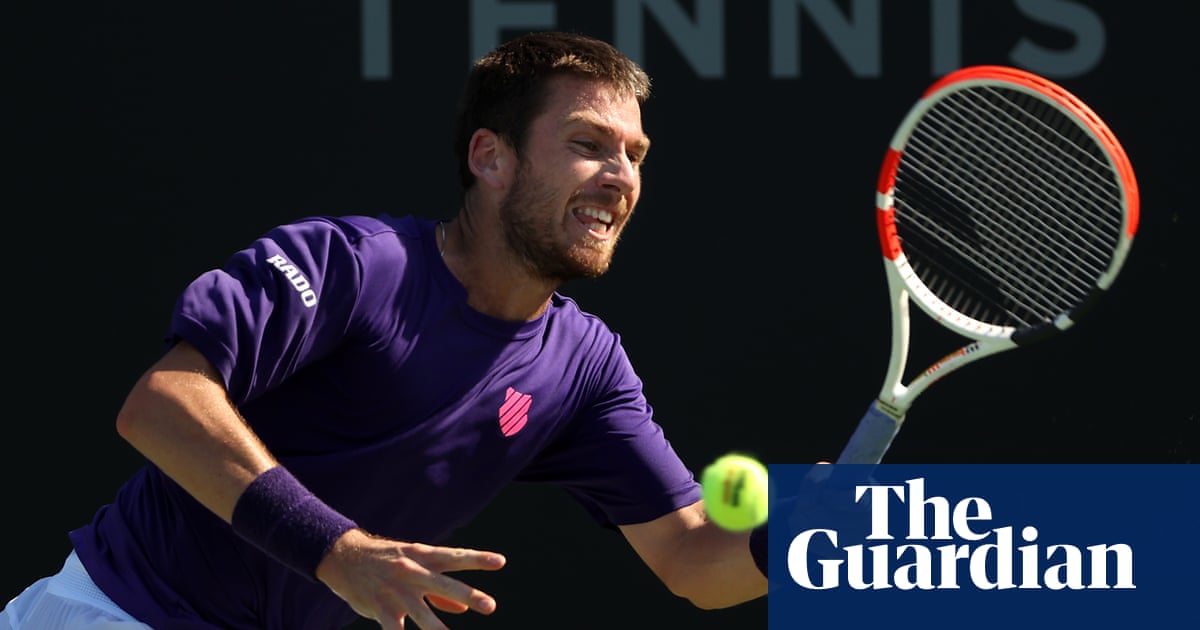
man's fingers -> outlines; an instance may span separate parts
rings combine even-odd
[[[459,614],[468,611],[470,607],[463,603],[433,594],[428,594],[426,597],[431,605],[442,611],[454,614]]]
[[[498,553],[465,549],[453,549],[445,560],[450,564],[441,569],[445,571],[478,570],[497,570],[506,565],[506,557]]]
[[[497,570],[504,567],[507,559],[501,554],[493,552],[462,548],[444,547],[437,547],[426,545],[421,545],[417,548],[409,551],[409,555],[423,565],[436,572],[447,572],[477,570]]]
[[[411,583],[422,592],[421,608],[426,608],[426,602],[445,612],[458,613],[470,610],[487,615],[495,611],[496,602],[490,595],[449,575],[454,571],[483,569],[494,570],[503,567],[505,559],[502,555],[488,552],[440,547],[423,546],[410,552],[410,558],[424,575],[420,581]]]
[[[408,609],[406,616],[411,619],[423,630],[450,630],[426,604],[423,600]],[[402,627],[405,627],[404,622],[401,621]],[[402,615],[401,619],[405,619]]]
[[[445,630],[447,626],[438,619],[438,613],[460,614],[470,610],[488,616],[496,610],[496,601],[488,594],[452,577],[456,573],[482,570],[495,571],[505,566],[506,558],[501,554],[488,551],[395,541],[370,535],[359,530],[352,530],[337,542],[322,566],[325,570],[320,578],[363,617],[379,620],[383,630],[403,630],[405,618],[422,630]]]
[[[496,602],[491,596],[484,592],[443,574],[431,574],[431,584],[426,593],[426,598],[435,597],[440,600],[451,602],[454,605],[460,605],[485,615],[493,613],[496,607]]]

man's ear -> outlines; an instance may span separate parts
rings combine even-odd
[[[493,131],[488,129],[477,129],[470,139],[467,161],[472,172],[483,185],[499,189],[508,188],[516,163],[516,156],[509,144]]]

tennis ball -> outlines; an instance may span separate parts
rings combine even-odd
[[[716,524],[724,529],[732,531],[745,531],[763,524],[768,519],[768,474],[766,469],[756,458],[734,453],[719,457],[703,470],[701,478],[702,496],[709,518]]]

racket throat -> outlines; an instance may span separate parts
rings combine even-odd
[[[902,423],[907,411],[908,405],[897,405],[880,398],[877,403],[879,410],[895,420],[897,424]]]

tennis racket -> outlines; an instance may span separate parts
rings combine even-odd
[[[1043,340],[1069,329],[1112,284],[1128,253],[1138,224],[1139,196],[1133,168],[1115,135],[1085,103],[1058,85],[1023,70],[1002,66],[975,66],[954,71],[931,85],[903,119],[888,147],[876,188],[876,217],[891,307],[891,352],[884,385],[853,433],[836,463],[880,463],[916,398],[942,377],[983,358]],[[904,384],[905,370],[910,351],[910,301],[940,325],[970,340]]]

